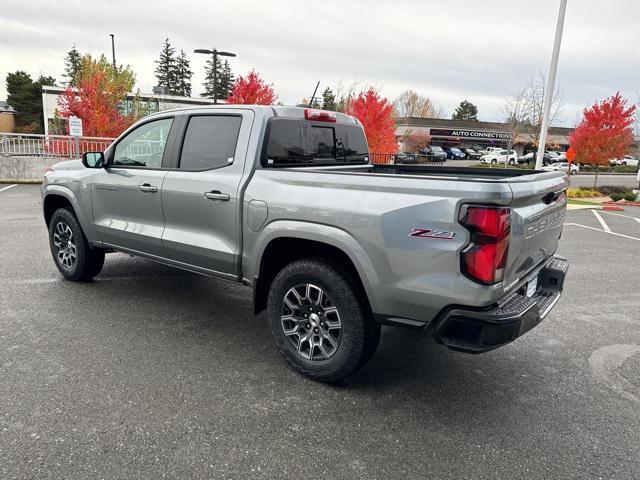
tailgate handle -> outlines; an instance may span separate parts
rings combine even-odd
[[[542,198],[543,203],[547,204],[548,205],[554,202],[561,196],[562,192],[562,191],[558,192],[551,192],[547,194],[545,194]]]

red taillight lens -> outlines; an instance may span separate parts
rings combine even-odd
[[[510,209],[505,207],[490,207],[468,206],[461,223],[472,232],[471,243],[462,253],[462,267],[465,274],[474,280],[484,284],[493,284],[503,281],[508,252],[510,231]]]
[[[304,113],[305,115],[305,119],[307,120],[322,121],[335,123],[337,120],[335,112],[326,111],[315,109],[305,109]]]

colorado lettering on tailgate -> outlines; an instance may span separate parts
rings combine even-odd
[[[563,210],[540,220],[540,216],[537,216],[530,218],[525,226],[525,239],[528,239],[548,230],[555,228],[563,224],[565,216],[565,211]]]

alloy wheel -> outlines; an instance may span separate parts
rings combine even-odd
[[[53,242],[56,249],[56,255],[59,262],[66,269],[72,269],[76,263],[77,259],[77,251],[74,239],[73,232],[70,227],[66,222],[61,221],[56,224],[53,235]]]
[[[342,333],[342,326],[340,314],[333,301],[322,288],[310,283],[296,285],[288,290],[283,299],[281,313],[281,323],[284,334],[300,356],[308,360],[315,361],[327,360],[335,354],[340,344]]]

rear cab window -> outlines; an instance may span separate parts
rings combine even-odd
[[[340,164],[368,164],[369,156],[365,133],[359,125],[349,125],[337,123],[317,122],[305,120],[285,118],[273,118],[270,123],[266,147],[262,160],[262,166],[269,167],[313,166]]]

